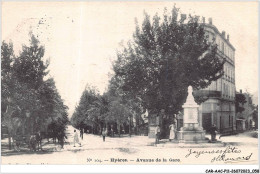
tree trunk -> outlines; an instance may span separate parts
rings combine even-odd
[[[139,113],[136,117],[136,135],[140,135],[140,131],[139,128],[140,122],[139,117],[140,119],[139,115]]]
[[[119,130],[118,128],[119,132],[119,138],[121,134],[121,126],[118,122],[118,124]]]
[[[4,112],[4,117],[7,123],[8,137],[9,150],[11,150],[12,146],[11,148],[12,145],[11,144],[11,132],[12,126],[11,117],[14,111],[15,110],[11,110],[12,108],[8,106],[7,107],[5,114]]]
[[[131,117],[130,115],[129,124],[129,135],[131,138]]]
[[[99,123],[99,134],[102,135],[102,131],[103,129],[101,123]]]
[[[8,130],[8,138],[9,150],[11,150],[12,149],[11,144],[11,134],[9,128]]]
[[[48,127],[46,127],[45,132],[46,137],[49,144],[49,138],[48,131],[49,133],[48,128]]]

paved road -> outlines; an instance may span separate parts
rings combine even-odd
[[[244,161],[243,164],[253,164],[258,162],[258,140],[255,138],[249,137],[248,134],[244,134],[222,137],[221,140],[223,142],[221,146],[214,144],[210,144],[205,146],[199,145],[194,146],[194,145],[180,147],[180,144],[162,144],[158,146],[151,145],[155,141],[145,136],[137,136],[118,138],[113,138],[107,137],[104,143],[101,136],[89,134],[84,134],[84,139],[81,141],[82,147],[77,146],[73,148],[73,132],[74,128],[68,125],[67,132],[68,137],[67,141],[71,144],[66,144],[62,150],[59,145],[45,145],[43,149],[48,149],[50,148],[54,150],[43,153],[40,152],[27,154],[27,153],[17,155],[17,154],[2,156],[2,163],[20,164],[24,164],[28,163],[33,164],[108,164],[185,164],[226,164],[222,161],[216,161],[212,159],[220,154],[216,152],[210,154],[209,152],[220,150],[224,150],[228,148],[239,151],[239,153],[229,152],[231,153],[226,154],[226,158],[240,158],[248,156],[252,153],[249,160]],[[188,156],[189,152],[193,152],[194,153]],[[167,162],[163,162],[163,158],[167,160]],[[196,156],[199,152],[202,155]],[[162,162],[157,162],[159,158]]]

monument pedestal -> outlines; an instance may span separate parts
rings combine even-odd
[[[148,137],[151,138],[155,138],[155,131],[156,125],[149,125],[148,132]]]
[[[192,94],[192,88],[193,87],[189,86],[188,91],[188,96],[186,102],[183,106],[184,110],[183,123],[183,127],[177,133],[177,140],[181,143],[204,143],[208,141],[205,138],[205,132],[201,126],[199,124],[199,116],[198,112],[199,106],[194,100],[194,98]]]
[[[149,138],[153,138],[157,137],[155,135],[155,129],[157,125],[160,125],[160,116],[156,114],[153,114],[149,113],[150,115],[149,114],[148,127],[148,136]]]
[[[177,138],[180,143],[205,143],[209,141],[205,140],[205,131],[201,130],[197,131],[190,131],[186,130],[188,131],[178,131],[177,134]]]

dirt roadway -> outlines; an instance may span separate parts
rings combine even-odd
[[[243,134],[221,137],[222,145],[208,144],[203,146],[202,144],[181,146],[178,144],[162,144],[158,146],[153,145],[154,140],[150,139],[146,136],[137,136],[118,138],[113,138],[107,137],[105,142],[103,142],[102,137],[88,134],[84,134],[84,139],[81,141],[82,147],[77,146],[73,148],[73,132],[74,128],[72,126],[68,126],[67,131],[68,137],[67,141],[70,143],[65,144],[64,149],[60,149],[59,145],[48,144],[43,147],[44,151],[43,152],[29,153],[7,153],[2,150],[2,154],[1,158],[2,164],[176,164],[174,165],[183,164],[258,164],[258,139],[248,136],[248,134]],[[6,143],[6,139],[0,144]]]

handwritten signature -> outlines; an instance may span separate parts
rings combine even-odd
[[[235,161],[239,162],[240,161],[246,161],[250,160],[251,157],[253,153],[251,153],[251,154],[247,156],[235,157],[228,157],[230,158],[226,157],[226,156],[225,154],[219,155],[218,156],[213,158],[211,161],[212,162],[219,161],[223,161],[227,163],[227,162],[231,162]]]
[[[221,149],[205,150],[199,150],[188,149],[188,154],[184,156],[187,158],[193,155],[195,155],[196,158],[198,158],[202,155],[215,154],[219,155],[214,157],[213,157],[211,161],[212,162],[219,161],[223,161],[227,163],[227,162],[240,161],[247,161],[251,159],[252,153],[247,156],[231,157],[227,157],[227,154],[240,154],[241,152],[241,150],[236,147],[231,146],[227,146],[225,149]]]

